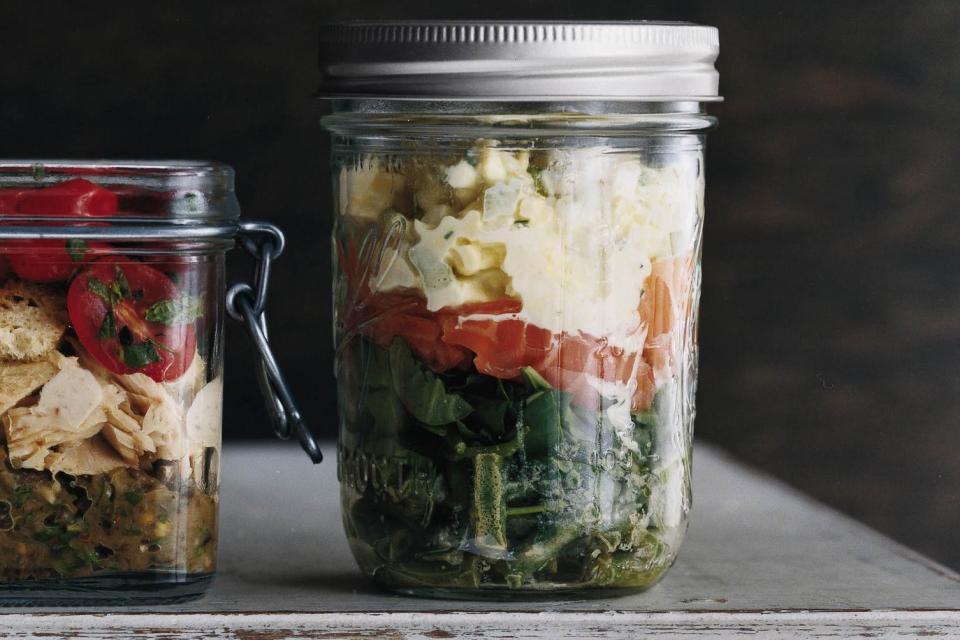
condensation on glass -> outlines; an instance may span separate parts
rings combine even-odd
[[[697,363],[697,323],[704,190],[703,133],[713,125],[700,103],[716,98],[715,29],[663,24],[541,25],[542,31],[497,32],[497,24],[455,25],[440,22],[414,33],[412,25],[341,26],[329,32],[328,94],[338,99],[323,124],[333,133],[335,342],[340,421],[338,460],[344,526],[360,570],[393,590],[427,596],[501,598],[596,589],[643,589],[658,581],[677,556],[690,508],[690,464]],[[557,51],[540,52],[551,37],[562,45],[564,30],[582,28],[573,50],[591,37],[596,47],[636,47],[630,64],[673,42],[672,55],[682,57],[686,46],[710,68],[685,86],[674,69],[613,84],[575,55],[568,62],[577,76],[560,89],[529,71],[536,97],[514,75],[496,82],[473,78],[462,51],[446,77],[394,77],[383,71],[382,96],[370,95],[371,62],[358,43],[408,53],[404,60],[455,50],[458,43],[493,52],[524,46],[548,59]]]
[[[202,594],[215,571],[222,404],[224,253],[234,242],[218,225],[234,225],[239,212],[233,189],[233,171],[222,165],[179,163],[126,163],[0,162],[0,463],[0,604],[30,604],[170,602]],[[42,227],[46,236],[11,234]]]

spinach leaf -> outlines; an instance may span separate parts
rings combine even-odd
[[[486,400],[473,403],[476,409],[470,417],[470,426],[493,437],[501,436],[506,433],[508,428],[507,424],[513,409],[513,403],[507,400]]]
[[[535,390],[547,390],[552,389],[552,386],[536,371],[531,367],[524,367],[522,371],[523,378],[529,387]]]
[[[405,414],[402,404],[391,389],[382,388],[370,390],[367,395],[367,408],[373,420],[373,430],[369,435],[369,440],[376,440],[395,437],[401,429],[405,421]]]
[[[417,361],[404,341],[400,339],[394,339],[389,350],[390,364],[394,389],[403,405],[419,422],[429,426],[442,426],[463,419],[472,412],[473,407],[458,394],[448,393],[440,378]]]
[[[537,391],[524,400],[523,420],[529,429],[525,436],[525,446],[528,456],[537,457],[556,454],[564,432],[564,424],[575,420],[570,410],[571,394],[552,389]]]

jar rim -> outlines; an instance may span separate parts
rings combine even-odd
[[[213,161],[181,160],[50,159],[0,159],[0,189],[44,189],[72,179],[85,179],[120,195],[120,210],[109,218],[111,226],[134,222],[148,222],[153,225],[174,224],[231,223],[240,217],[240,209],[235,193],[235,171],[228,165]],[[61,211],[51,211],[33,215],[37,219],[54,218],[65,214]],[[18,219],[25,217],[18,213]]]

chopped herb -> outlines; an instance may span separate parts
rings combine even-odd
[[[115,270],[116,275],[114,281],[108,284],[94,277],[88,278],[88,289],[110,305],[116,304],[131,296],[128,282],[120,267],[116,265]]]
[[[125,500],[132,505],[136,505],[140,503],[143,498],[142,494],[136,491],[127,491],[124,495]]]
[[[443,239],[445,240],[449,240],[452,236],[454,232],[455,231],[451,230],[444,234]]]
[[[519,227],[525,227],[529,226],[530,221],[526,219],[519,219],[514,222],[514,226]]]
[[[114,297],[111,288],[97,278],[91,277],[88,280],[88,289],[93,293],[109,304],[114,304]]]
[[[105,339],[117,337],[117,332],[115,318],[112,310],[108,309],[101,324],[98,334],[98,339]]]
[[[122,299],[130,296],[130,291],[129,284],[124,274],[119,265],[115,265],[115,280],[112,286],[120,299]]]
[[[66,250],[72,261],[77,262],[84,260],[89,251],[89,247],[85,241],[81,239],[68,239],[66,242]]]
[[[169,326],[181,325],[191,323],[203,316],[203,307],[201,298],[197,296],[189,296],[185,295],[175,299],[166,299],[155,302],[145,311],[145,320]]]
[[[160,357],[156,349],[153,341],[148,340],[142,343],[125,346],[121,349],[122,359],[127,366],[132,369],[140,369],[152,364],[160,361]]]
[[[35,181],[42,181],[46,176],[45,166],[41,163],[35,163],[32,168],[32,176]]]
[[[479,154],[477,150],[473,148],[467,150],[464,154],[464,158],[471,166],[476,167],[479,162]]]

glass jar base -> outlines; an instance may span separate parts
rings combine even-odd
[[[0,584],[0,607],[54,607],[77,606],[131,606],[181,603],[198,599],[207,591],[213,579],[214,573],[188,574],[152,571],[148,572],[120,573],[80,578],[15,582]]]
[[[383,587],[400,595],[409,596],[426,599],[475,601],[504,602],[541,602],[561,600],[567,602],[574,600],[594,600],[620,597],[646,592],[652,585],[644,587],[601,588],[555,586],[536,589],[481,588],[471,589],[429,587]]]

